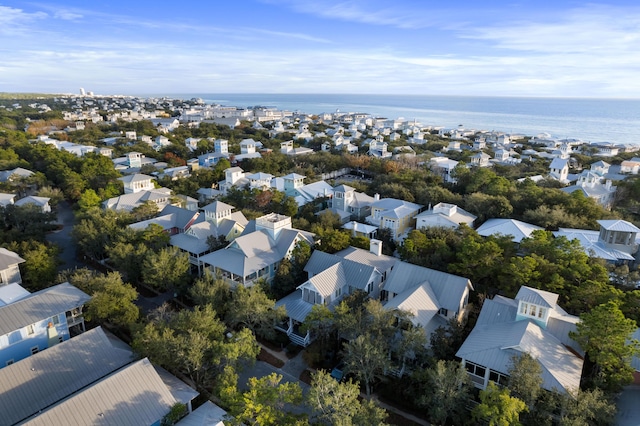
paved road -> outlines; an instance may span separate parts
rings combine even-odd
[[[87,265],[76,259],[76,248],[71,238],[71,232],[76,222],[74,213],[71,207],[66,201],[61,201],[57,207],[57,224],[62,225],[62,229],[48,234],[47,240],[58,245],[62,251],[60,255],[60,259],[63,263],[58,267],[58,271],[87,267]]]
[[[638,403],[640,400],[640,385],[630,385],[625,387],[616,402],[618,412],[617,413],[615,424],[619,426],[636,426],[640,425],[640,406]]]

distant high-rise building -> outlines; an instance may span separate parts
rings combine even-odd
[[[80,94],[81,96],[85,96],[86,94],[85,90],[84,88],[80,88]]]

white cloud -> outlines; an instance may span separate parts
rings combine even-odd
[[[382,2],[383,6],[378,5],[375,1],[350,0],[346,1],[322,0],[303,2],[292,0],[261,0],[265,3],[284,6],[298,13],[309,14],[328,19],[333,19],[374,25],[389,26],[408,29],[413,28],[422,28],[432,26],[434,22],[422,13],[417,13],[415,6],[411,8],[400,7],[396,4],[389,6],[387,2]]]
[[[8,35],[20,33],[26,30],[33,22],[47,18],[47,14],[43,12],[28,13],[21,9],[0,5],[0,35]]]
[[[83,18],[83,15],[79,13],[68,10],[59,10],[54,13],[54,18],[65,20],[72,20],[70,21],[81,19]]]

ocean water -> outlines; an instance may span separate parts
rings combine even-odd
[[[588,142],[599,142],[604,141],[627,144],[640,144],[640,99],[531,98],[513,97],[496,97],[381,95],[297,94],[187,94],[170,96],[188,99],[194,97],[202,98],[205,102],[242,107],[261,105],[314,114],[325,112],[362,112],[389,118],[415,119],[424,125],[443,126],[449,128],[461,126],[469,129],[502,131],[510,133],[519,133],[532,136],[545,132],[556,138],[576,138]]]

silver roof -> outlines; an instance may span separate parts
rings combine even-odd
[[[433,293],[442,307],[454,312],[458,311],[466,288],[473,290],[471,282],[466,278],[451,274],[415,265],[400,261],[396,262],[384,285],[384,289],[391,293],[400,294],[409,289],[422,285],[426,283],[431,286]]]
[[[86,294],[77,288],[66,282],[31,294],[31,295],[8,305],[0,307],[0,335],[4,335],[11,332],[51,317],[55,315],[69,311],[75,308],[80,307],[90,300],[90,296]]]
[[[224,426],[223,420],[227,414],[225,410],[208,400],[176,424],[180,426]]]
[[[11,425],[23,420],[41,411],[129,363],[134,359],[132,351],[114,346],[99,326],[98,327],[4,368],[0,369],[0,413],[0,425]]]
[[[4,248],[0,248],[0,270],[5,270],[12,266],[25,262],[26,261],[16,253],[8,250]]]
[[[517,304],[513,300],[499,296],[495,300],[486,299],[476,325],[455,356],[506,374],[511,366],[511,356],[527,352],[540,363],[542,369],[543,387],[549,390],[567,391],[578,388],[582,372],[583,360],[574,354],[565,347],[560,339],[553,335],[551,331],[543,328],[534,321],[527,319],[516,321]]]
[[[145,358],[127,366],[96,383],[92,386],[74,395],[36,416],[24,424],[33,426],[40,425],[46,426],[55,425],[86,425],[93,424],[116,425],[149,425],[159,421],[168,413],[176,401],[162,381],[149,360]]]
[[[521,286],[515,298],[516,300],[541,306],[549,308],[554,308],[557,304],[558,294],[553,293],[529,287],[525,286]]]

